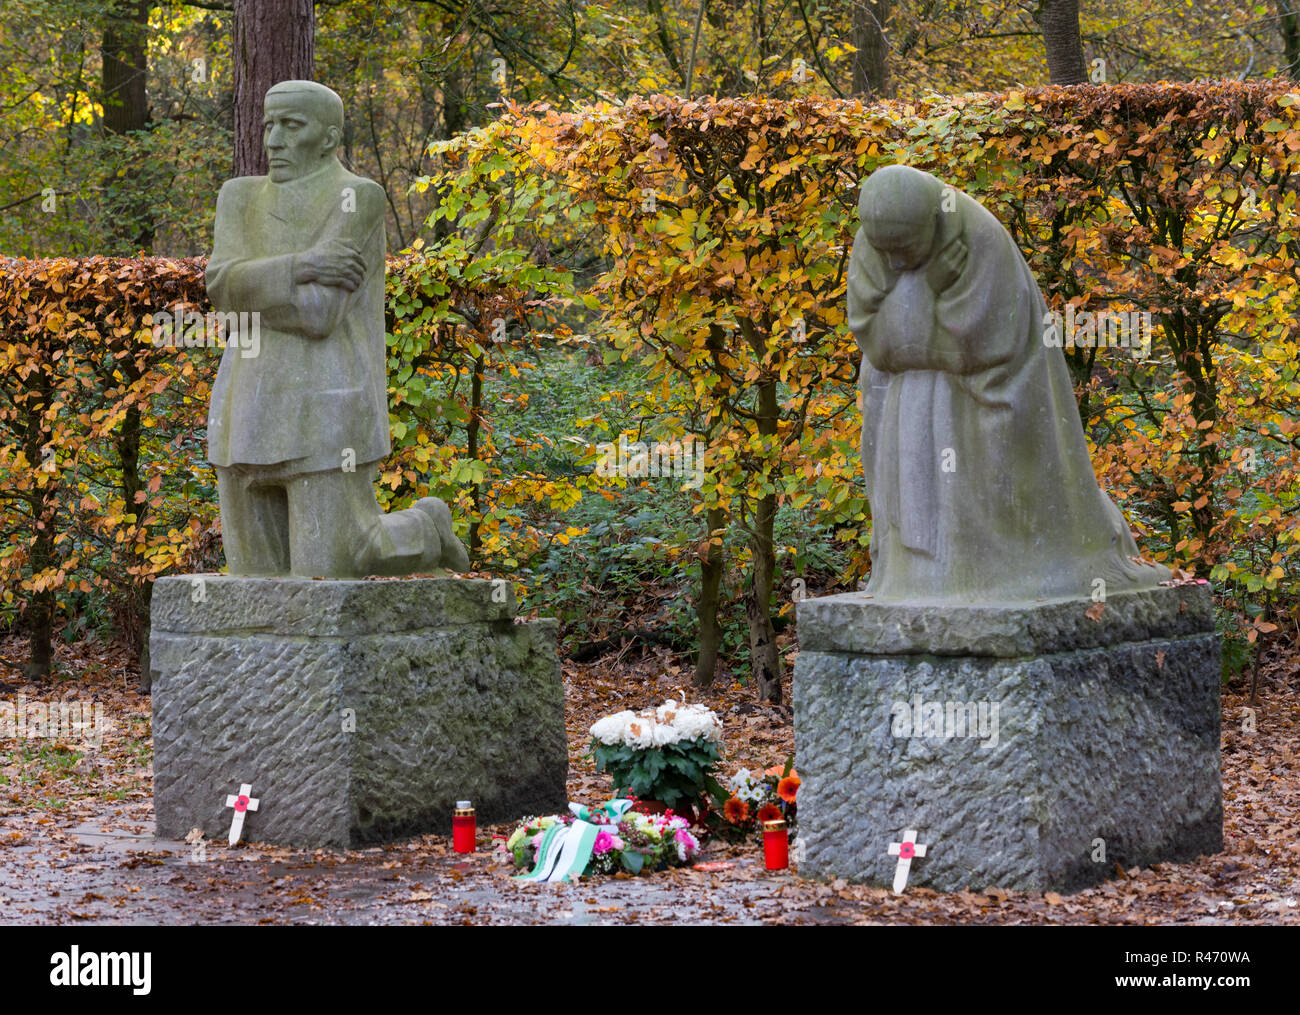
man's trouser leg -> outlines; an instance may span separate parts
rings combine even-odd
[[[288,574],[290,561],[288,501],[282,483],[266,482],[258,467],[216,466],[223,544],[228,571],[232,575],[251,576]]]
[[[425,513],[414,508],[385,514],[377,502],[373,484],[377,469],[376,462],[358,466],[354,472],[331,470],[300,475],[287,480],[291,574],[304,577],[357,578],[369,575],[402,575],[437,567],[438,537],[433,521]]]

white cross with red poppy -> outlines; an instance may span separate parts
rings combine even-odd
[[[231,829],[229,835],[229,845],[233,847],[237,844],[241,836],[246,811],[258,811],[259,800],[251,797],[251,784],[241,784],[239,795],[227,795],[226,806],[235,809]]]
[[[916,857],[922,857],[926,855],[927,846],[916,842],[917,830],[908,828],[903,834],[902,843],[891,843],[888,848],[889,855],[899,856],[893,883],[893,893],[900,894],[904,889],[908,879],[912,859]]]

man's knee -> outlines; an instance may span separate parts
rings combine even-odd
[[[353,472],[329,470],[295,476],[287,483],[290,517],[290,560],[292,574],[313,577],[360,577],[372,572],[363,568],[366,549],[373,539],[372,532],[383,517],[374,496],[372,481],[373,465],[361,465]]]
[[[217,466],[218,492],[221,510],[223,544],[229,573],[248,576],[284,574],[289,562],[287,502],[284,489],[261,484],[256,469]]]

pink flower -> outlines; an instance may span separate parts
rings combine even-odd
[[[594,854],[599,855],[603,854],[614,848],[614,837],[607,832],[602,830],[597,835],[593,849]]]

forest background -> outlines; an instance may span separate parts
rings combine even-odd
[[[5,664],[39,680],[53,673],[53,641],[115,637],[145,655],[152,579],[222,567],[214,476],[205,461],[204,413],[220,350],[154,342],[162,312],[207,310],[202,270],[219,183],[260,166],[260,103],[266,75],[286,67],[334,87],[348,110],[342,157],[388,193],[390,406],[395,451],[380,475],[381,501],[397,508],[429,493],[449,499],[478,574],[511,577],[528,609],[562,619],[565,653],[576,660],[658,644],[687,659],[700,686],[724,674],[779,700],[798,598],[853,588],[869,570],[870,511],[862,495],[855,379],[860,357],[844,322],[844,272],[856,225],[856,185],[878,165],[903,161],[928,170],[979,198],[1010,228],[1056,311],[1151,313],[1151,349],[1081,348],[1066,350],[1098,475],[1132,522],[1144,554],[1215,583],[1227,679],[1300,638],[1296,218],[1300,125],[1300,0],[1248,3],[1005,2],[750,0],[327,2],[152,3],[147,0],[11,0],[0,15],[0,624],[28,648]],[[657,475],[634,455],[620,474],[599,467],[602,447],[620,440],[705,447],[700,475]]]

